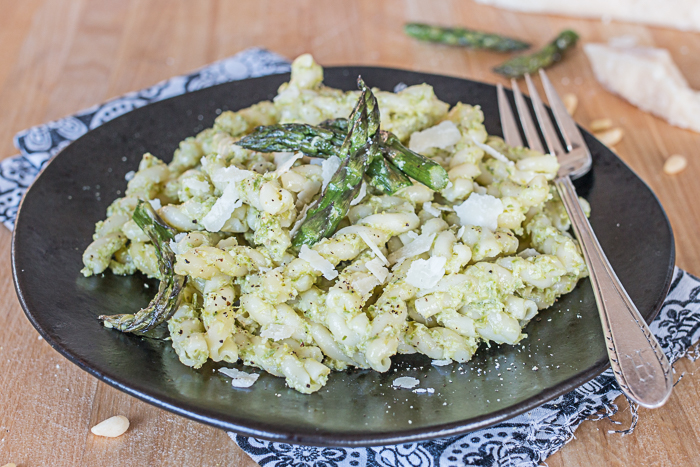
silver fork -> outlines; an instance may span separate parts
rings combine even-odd
[[[670,363],[617,277],[602,249],[579,203],[575,188],[571,180],[587,173],[592,165],[591,155],[579,130],[543,70],[539,70],[543,86],[566,147],[562,146],[553,124],[529,75],[525,77],[535,113],[549,153],[556,156],[560,164],[560,169],[554,182],[567,211],[587,265],[607,345],[607,350],[613,372],[623,391],[630,399],[647,408],[655,408],[664,404],[670,396],[673,384]],[[501,122],[506,143],[512,146],[524,146],[503,86],[499,84],[497,91]],[[545,153],[529,110],[516,82],[511,80],[517,109],[529,147]]]

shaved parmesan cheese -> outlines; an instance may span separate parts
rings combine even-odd
[[[367,186],[364,180],[361,184],[361,185],[360,189],[356,197],[350,202],[350,206],[353,206],[359,204],[367,194]]]
[[[427,235],[424,234],[420,235],[410,243],[392,253],[388,258],[390,263],[393,264],[429,251],[436,236],[436,233],[432,233]]]
[[[188,234],[184,232],[180,233],[176,234],[173,239],[171,239],[169,243],[172,251],[176,253],[176,254],[180,253],[177,250],[177,243]]]
[[[220,198],[215,203],[209,212],[204,217],[201,222],[207,231],[214,232],[218,232],[231,216],[234,210],[243,204],[239,198],[235,183],[230,183],[224,190]]]
[[[413,133],[410,138],[409,147],[412,150],[420,153],[432,148],[444,149],[455,144],[460,141],[461,137],[460,131],[452,121],[446,120],[439,124],[425,130]]]
[[[427,260],[418,259],[412,263],[408,271],[405,279],[408,284],[421,289],[435,287],[445,274],[445,266],[447,261],[445,257],[440,256],[432,257]]]
[[[700,133],[700,92],[692,90],[666,49],[630,47],[614,47],[601,44],[586,44],[584,48],[598,81],[611,91],[620,95],[631,103],[646,111],[663,118],[673,125],[683,128],[688,128]]]
[[[227,376],[232,378],[232,387],[247,388],[251,386],[256,382],[259,377],[259,374],[251,373],[253,374],[248,373],[232,368],[219,368],[218,371]]]
[[[277,167],[275,171],[275,175],[279,177],[290,170],[295,162],[303,157],[303,153],[298,153],[291,155],[288,153],[278,153],[287,156],[283,158],[280,156],[278,161],[278,156],[279,155],[275,154],[275,163]]]
[[[303,245],[299,253],[299,258],[308,262],[313,269],[322,273],[323,277],[329,280],[335,279],[338,275],[338,273],[331,262],[322,257],[319,253],[311,249],[307,245]]]
[[[399,377],[393,381],[392,386],[396,388],[411,389],[417,386],[420,382],[419,380],[413,377]]]
[[[483,227],[494,231],[498,226],[498,216],[504,212],[503,202],[499,199],[487,194],[472,193],[469,198],[459,205],[455,206],[454,209],[459,218],[462,225]]]
[[[494,158],[509,165],[513,165],[514,163],[504,155],[497,151],[489,145],[482,143],[472,136],[472,139],[475,145]]]
[[[342,162],[338,156],[332,156],[327,159],[321,164],[322,168],[322,193],[330,182],[332,177],[336,172],[340,166]]]
[[[233,165],[228,167],[218,169],[213,172],[211,178],[214,183],[229,183],[233,182],[234,184],[242,181],[249,177],[256,175],[256,173],[251,171],[241,169]]]
[[[424,203],[423,204],[423,210],[427,212],[435,217],[439,217],[440,215],[440,211],[437,207],[433,207],[431,202],[426,202]]]
[[[365,263],[365,265],[370,272],[381,282],[379,283],[384,283],[389,274],[388,269],[384,265],[383,260],[379,258],[375,258]]]
[[[457,238],[460,240],[466,229],[466,226],[461,226],[458,231],[457,234]]]
[[[364,231],[359,231],[358,234],[366,244],[385,265],[389,264],[386,258],[382,252],[369,235]]]
[[[294,332],[294,327],[290,325],[286,325],[276,324],[272,323],[264,327],[260,334],[261,337],[269,339],[276,341],[282,340],[291,337]]]
[[[157,210],[161,208],[161,203],[160,199],[151,199],[153,200],[148,200],[149,204],[153,207],[154,210]]]
[[[306,219],[307,212],[309,209],[310,205],[308,204],[303,207],[301,212],[298,217],[291,231],[290,232],[290,237],[293,237]]]
[[[540,254],[537,250],[530,248],[528,248],[523,250],[517,255],[519,256],[526,259],[530,257],[538,256]]]
[[[351,283],[353,288],[359,293],[364,296],[372,292],[375,287],[381,283],[372,275],[362,275],[364,276],[354,279]]]
[[[686,30],[693,30],[700,31],[700,6],[696,0],[618,0],[614,1],[604,0],[569,1],[553,0],[475,0],[479,3],[520,11],[534,13],[544,13],[565,16],[573,16],[612,20],[637,23],[643,23]]]
[[[444,366],[448,365],[452,363],[452,360],[450,359],[444,359],[442,360],[432,360],[431,364],[434,366]]]

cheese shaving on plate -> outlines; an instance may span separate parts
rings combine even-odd
[[[256,174],[256,173],[248,170],[240,169],[235,166],[228,166],[230,167],[221,168],[214,171],[210,179],[215,183],[229,183],[233,182],[234,184],[242,181]]]
[[[364,231],[359,231],[358,234],[366,244],[385,265],[388,265],[389,263],[385,257],[382,252],[369,235]]]
[[[297,153],[293,155],[288,155],[288,153],[281,153],[289,156],[285,158],[279,157],[279,163],[277,153],[275,156],[275,162],[277,167],[274,174],[278,177],[287,172],[292,168],[295,162],[303,157],[303,153]]]
[[[432,360],[431,364],[434,366],[444,366],[448,365],[452,363],[452,360],[450,359],[443,359],[441,360]]]
[[[392,385],[396,388],[411,389],[417,386],[421,382],[417,378],[411,377],[399,377],[393,381]]]
[[[305,221],[308,210],[309,210],[310,204],[308,204],[303,207],[301,212],[298,216],[296,221],[291,231],[290,232],[290,237],[294,237],[294,236],[303,223]]]
[[[261,337],[271,339],[274,341],[282,340],[291,337],[294,331],[294,327],[290,325],[276,324],[272,323],[264,327],[260,334]]]
[[[375,258],[365,263],[366,268],[381,282],[379,283],[384,283],[389,274],[389,272],[380,258]]]
[[[489,145],[482,143],[472,136],[472,139],[475,145],[481,149],[494,158],[509,165],[514,165],[514,162],[509,159],[504,155],[497,151]]]
[[[332,156],[327,159],[321,164],[322,168],[322,188],[321,193],[325,190],[327,186],[330,182],[332,177],[341,165],[341,159],[336,156]]]
[[[259,377],[259,374],[252,373],[248,373],[232,368],[218,368],[219,372],[231,378],[232,378],[232,387],[247,388],[251,386],[256,382]]]
[[[429,251],[436,236],[435,232],[430,234],[422,234],[410,243],[392,253],[388,258],[390,263],[393,264]]]
[[[207,231],[212,232],[218,232],[232,215],[233,211],[244,204],[239,198],[237,188],[235,183],[229,183],[224,190],[220,198],[215,203],[209,212],[204,217],[201,222]]]
[[[462,136],[460,131],[452,121],[446,120],[434,126],[421,131],[412,133],[410,139],[409,148],[414,151],[420,153],[431,148],[436,148],[443,149],[452,146],[460,141]]]
[[[423,210],[427,212],[435,217],[439,217],[441,213],[439,209],[435,207],[433,207],[431,202],[426,202],[424,203],[423,204]]]
[[[461,224],[487,228],[493,231],[497,229],[498,225],[498,216],[504,212],[504,207],[501,199],[485,194],[471,193],[469,198],[459,205],[454,207],[455,213],[459,216]]]
[[[352,287],[363,296],[373,291],[374,288],[378,285],[380,285],[380,283],[376,277],[372,275],[365,275],[352,281]]]
[[[350,206],[354,206],[358,204],[363,200],[367,193],[367,186],[364,180],[361,184],[361,185],[360,189],[356,197],[350,202]]]
[[[440,256],[432,257],[427,260],[418,259],[412,263],[407,273],[405,281],[409,284],[420,289],[426,289],[435,287],[445,274],[445,266],[447,261],[445,257]]]
[[[332,263],[324,258],[317,252],[309,248],[307,245],[303,245],[300,250],[298,257],[308,262],[313,269],[322,273],[323,277],[329,280],[335,279],[338,275],[338,271],[334,267]]]

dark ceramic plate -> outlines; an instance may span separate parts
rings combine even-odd
[[[365,370],[332,374],[326,387],[312,395],[303,395],[286,387],[283,379],[263,374],[251,389],[235,390],[211,361],[198,371],[182,365],[168,342],[125,335],[101,327],[97,315],[131,312],[147,304],[156,289],[141,277],[81,277],[81,252],[90,242],[95,222],[104,218],[106,208],[125,188],[124,174],[135,168],[146,150],[167,161],[181,140],[211,125],[219,109],[239,109],[274,96],[279,85],[289,79],[287,74],[228,83],[146,106],[96,128],[67,147],[49,164],[24,197],[13,239],[13,271],[19,300],[32,324],[55,349],[92,375],[125,392],[164,409],[227,430],[266,439],[318,445],[372,445],[406,442],[463,433],[508,419],[587,382],[607,368],[607,354],[590,284],[587,280],[530,324],[523,345],[482,347],[469,364],[434,367],[426,356],[396,356],[391,371],[385,374]],[[594,161],[592,171],[575,184],[592,206],[591,222],[612,264],[643,316],[649,321],[657,314],[669,287],[674,261],[674,242],[664,210],[648,187],[614,153],[585,133]],[[430,83],[439,98],[453,105],[458,101],[481,105],[490,134],[501,134],[494,86],[455,78],[381,68],[347,67],[326,69],[326,84],[343,89],[354,89],[358,73],[369,85],[390,90],[397,84]],[[433,394],[391,389],[391,381],[400,376],[419,376],[421,388],[434,388]]]

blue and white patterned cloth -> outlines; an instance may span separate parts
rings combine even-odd
[[[320,448],[271,442],[229,433],[230,437],[262,467],[379,467],[454,467],[466,465],[519,467],[538,465],[572,439],[574,431],[585,419],[599,419],[618,412],[614,400],[622,393],[609,369],[600,376],[569,393],[504,423],[465,435],[411,444],[364,448]],[[262,49],[250,49],[189,74],[172,78],[140,91],[131,93],[56,121],[34,127],[17,134],[14,141],[21,155],[0,161],[0,220],[8,229],[12,229],[21,197],[44,165],[64,147],[90,130],[118,116],[149,103],[229,81],[289,71],[289,62],[283,57]],[[676,268],[670,293],[661,312],[651,327],[671,362],[680,359],[700,337],[700,280]]]

